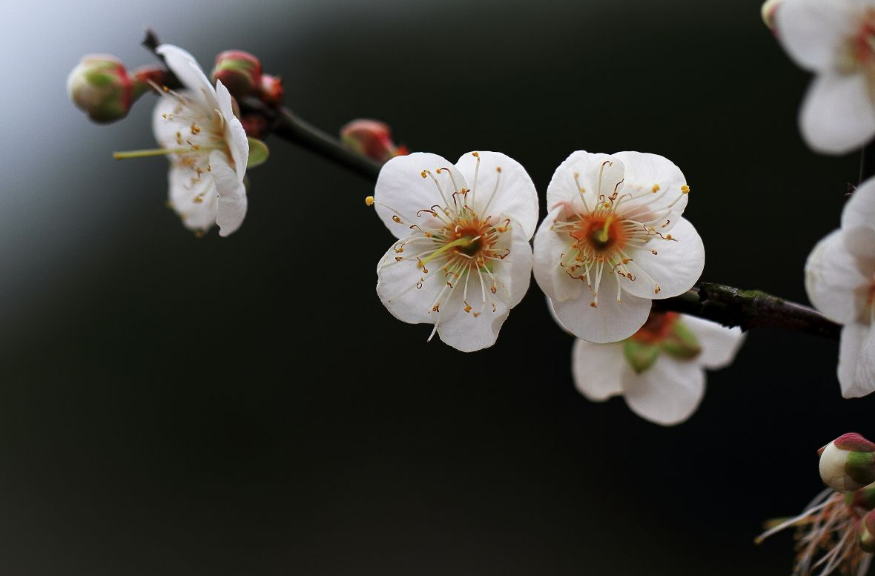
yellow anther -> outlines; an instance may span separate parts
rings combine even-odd
[[[365,204],[368,206],[373,206],[374,204],[374,197],[372,196],[367,196],[365,199]]]
[[[502,168],[499,166],[497,167],[496,168],[496,172],[500,173],[502,172]]]
[[[392,219],[395,223],[401,223],[401,218],[398,216],[393,214]]]
[[[478,152],[474,152],[471,154],[475,157],[479,158],[479,154]]]
[[[684,194],[688,194],[690,191],[690,187],[687,185],[683,185],[681,188],[681,192]]]
[[[658,184],[654,184],[651,191],[654,193],[658,192],[660,190],[660,186]]]
[[[425,170],[424,169],[421,173],[421,177],[423,178],[427,178],[427,171]]]

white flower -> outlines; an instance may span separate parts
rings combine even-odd
[[[574,344],[572,367],[575,384],[579,391],[590,400],[603,401],[613,396],[622,395],[633,412],[650,421],[666,426],[681,423],[690,417],[699,405],[705,390],[705,369],[718,369],[730,365],[745,337],[739,328],[726,328],[715,323],[694,317],[670,312],[653,312],[645,325],[627,341],[607,344],[596,344],[577,339]]]
[[[806,289],[812,304],[828,318],[842,325],[838,370],[838,377],[843,396],[847,398],[864,396],[875,390],[875,333],[872,329],[875,318],[875,179],[870,179],[859,187],[845,206],[842,216],[841,228],[828,235],[817,244],[807,260],[805,269]]]
[[[220,81],[213,87],[191,54],[175,46],[165,44],[158,47],[157,51],[185,88],[179,91],[164,91],[153,115],[153,129],[156,139],[163,148],[170,151],[169,194],[170,203],[188,229],[204,232],[215,224],[219,226],[221,236],[227,236],[237,230],[245,217],[247,206],[246,190],[243,181],[248,161],[249,149],[246,133],[233,111],[232,99],[228,91]]]
[[[622,152],[610,155],[577,151],[557,168],[547,191],[548,215],[539,228],[534,241],[534,274],[539,285],[549,298],[561,323],[580,339],[600,343],[620,341],[634,334],[647,320],[652,300],[676,296],[690,289],[700,276],[704,266],[704,249],[701,238],[692,225],[680,216],[686,206],[689,189],[679,168],[662,156],[633,152]]]
[[[382,302],[394,316],[407,323],[431,323],[444,342],[462,351],[478,350],[493,345],[510,309],[519,303],[528,288],[531,274],[532,252],[528,242],[535,230],[538,214],[537,193],[530,177],[519,163],[503,154],[492,152],[472,152],[462,156],[455,166],[437,154],[417,153],[393,158],[382,167],[372,201],[381,219],[398,239],[379,262],[377,292]]]
[[[801,131],[808,145],[818,152],[840,154],[862,146],[875,134],[875,93],[872,86],[875,81],[875,2],[868,0],[786,0],[777,7],[774,17],[779,40],[792,59],[801,67],[817,75],[806,96],[800,114]]]

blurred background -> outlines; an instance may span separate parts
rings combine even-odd
[[[620,399],[591,404],[575,391],[570,374],[571,339],[551,321],[541,292],[533,288],[505,325],[494,348],[468,356],[427,338],[431,327],[400,324],[385,310],[375,294],[375,265],[393,238],[363,201],[374,185],[298,147],[270,138],[272,160],[252,173],[248,218],[236,235],[196,239],[165,206],[167,163],[161,158],[114,163],[112,151],[151,147],[151,96],[144,97],[125,122],[95,126],[66,99],[66,76],[85,53],[113,53],[131,68],[154,61],[140,45],[145,26],[193,53],[208,71],[217,52],[236,47],[259,55],[267,71],[285,78],[287,106],[330,133],[357,116],[390,122],[398,142],[454,160],[472,149],[502,151],[525,164],[542,195],[556,166],[573,150],[656,152],[679,164],[694,190],[686,214],[708,247],[704,280],[764,290],[804,302],[803,264],[815,242],[838,225],[847,185],[857,179],[858,157],[817,157],[799,139],[795,117],[810,77],[792,64],[760,21],[758,0],[415,1],[299,0],[240,2],[157,0],[140,3],[0,0],[0,350],[0,573],[30,575],[521,575],[638,574],[787,575],[794,561],[790,534],[753,545],[765,519],[796,514],[821,489],[815,449],[847,430],[872,436],[873,399],[842,401],[835,373],[838,343],[766,329],[751,333],[734,366],[710,375],[700,410],[686,424],[666,429],[637,418]]]

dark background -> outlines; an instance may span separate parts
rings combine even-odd
[[[166,161],[112,162],[111,151],[153,146],[148,96],[122,124],[94,126],[65,99],[65,74],[88,52],[114,52],[132,67],[152,61],[138,45],[145,25],[153,26],[164,41],[186,47],[209,69],[216,52],[234,47],[251,51],[286,81],[288,106],[331,133],[354,117],[381,118],[412,148],[455,159],[472,149],[503,151],[525,165],[542,195],[555,167],[573,150],[656,152],[680,165],[693,189],[686,216],[698,227],[708,251],[703,279],[764,290],[805,302],[802,265],[817,240],[837,226],[848,183],[856,181],[858,157],[822,158],[805,149],[795,119],[809,77],[792,64],[759,19],[759,1],[403,1],[148,2],[127,7],[101,0],[78,3],[0,0],[0,119],[0,573],[19,575],[447,575],[790,574],[793,556],[789,534],[753,545],[764,519],[795,514],[821,489],[815,449],[847,430],[869,434],[874,399],[843,401],[836,378],[837,343],[768,329],[751,333],[734,366],[709,375],[704,403],[688,423],[668,429],[640,420],[618,399],[595,405],[576,393],[570,376],[571,339],[555,326],[535,285],[506,323],[495,348],[467,356],[427,337],[431,327],[399,324],[375,297],[375,265],[393,238],[363,201],[374,185],[284,141],[269,140],[273,161],[251,172],[250,213],[233,237],[195,239],[166,207]]]

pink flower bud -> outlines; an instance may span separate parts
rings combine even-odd
[[[262,82],[262,65],[256,57],[246,52],[235,50],[230,50],[221,53],[217,56],[215,66],[211,73],[214,84],[219,79],[234,97],[241,98],[255,93],[260,89]]]
[[[284,89],[282,79],[278,76],[272,76],[266,74],[262,76],[260,95],[261,99],[267,104],[274,107],[278,107],[282,106],[284,97]]]
[[[375,120],[359,119],[351,122],[342,127],[340,132],[343,143],[348,147],[379,162],[385,162],[396,156],[409,154],[405,146],[397,147],[391,139],[391,132],[387,124]]]
[[[852,492],[875,482],[875,445],[857,433],[846,433],[819,450],[820,458],[819,468],[821,477],[825,484],[838,492]]]
[[[134,85],[121,61],[111,55],[88,55],[71,71],[67,81],[68,95],[76,106],[88,114],[93,121],[101,123],[109,123],[125,117],[136,97],[134,93]]]

